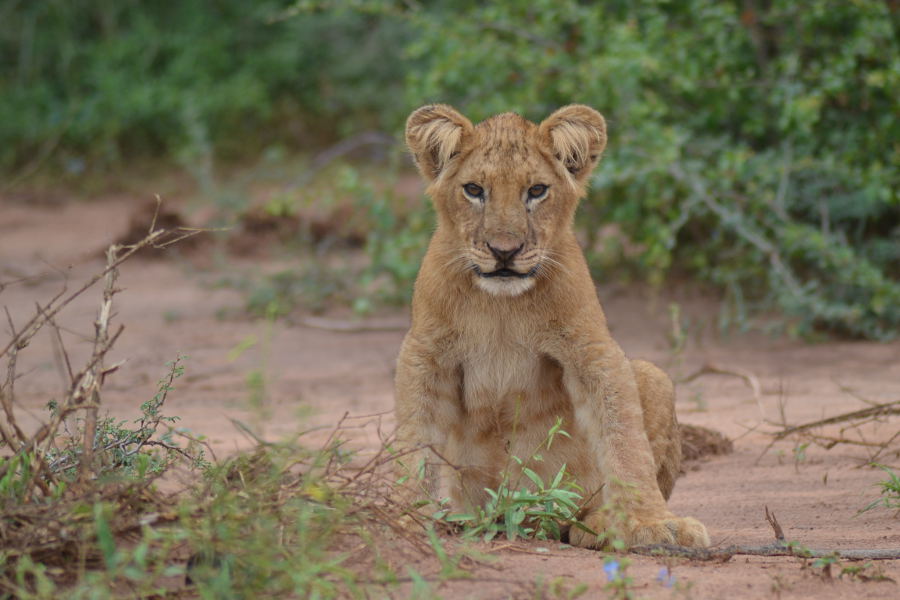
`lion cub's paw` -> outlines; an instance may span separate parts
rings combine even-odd
[[[706,527],[694,518],[670,515],[658,520],[632,523],[626,530],[622,538],[627,546],[659,544],[674,544],[690,547],[707,547],[710,543]],[[570,543],[575,546],[600,549],[608,545],[609,540],[573,527],[570,531]],[[599,513],[588,514],[584,521],[586,526],[600,535],[606,529],[606,521],[603,515]]]
[[[629,546],[646,545],[663,543],[668,544],[675,544],[688,547],[707,547],[711,543],[705,526],[694,518],[688,517],[678,517],[672,516],[660,520],[647,523],[640,523],[631,531],[630,540],[626,540]]]

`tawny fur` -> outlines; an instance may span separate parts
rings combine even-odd
[[[559,417],[571,438],[557,437],[550,450],[542,448],[543,461],[528,464],[547,482],[564,465],[585,491],[584,522],[597,533],[615,529],[627,544],[663,542],[705,547],[709,542],[705,527],[695,519],[675,517],[665,506],[680,467],[681,454],[672,383],[664,373],[648,362],[629,360],[611,337],[585,261],[572,230],[572,219],[590,173],[606,145],[604,117],[588,106],[574,105],[560,109],[538,126],[512,113],[498,115],[475,126],[448,105],[430,105],[413,112],[407,123],[407,141],[434,200],[438,222],[415,285],[411,327],[401,349],[396,374],[396,406],[399,442],[408,449],[419,448],[405,464],[425,463],[424,482],[428,494],[449,495],[459,510],[485,501],[484,487],[496,487],[512,456],[528,459]],[[573,529],[571,542],[593,548],[603,543],[595,536]],[[484,277],[503,268],[530,277]],[[528,190],[540,185],[550,186],[542,197],[532,199]],[[463,191],[466,184],[476,184],[484,193],[476,198]],[[497,250],[514,251],[513,258],[503,260]]]

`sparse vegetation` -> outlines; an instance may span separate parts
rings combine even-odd
[[[510,541],[518,538],[553,539],[560,540],[561,526],[579,526],[576,517],[581,499],[580,490],[574,482],[566,479],[565,466],[561,467],[553,481],[547,484],[519,458],[513,457],[521,468],[521,474],[532,482],[533,490],[520,481],[511,483],[509,470],[503,473],[501,483],[496,490],[486,489],[489,499],[484,506],[478,508],[476,514],[448,513],[445,508],[435,514],[435,518],[461,525],[463,536],[476,537],[489,541],[500,534],[505,534]]]
[[[880,506],[892,510],[900,511],[900,476],[890,468],[884,465],[875,464],[875,466],[881,469],[887,474],[887,478],[877,483],[877,485],[881,490],[880,497],[865,507],[859,512],[865,512]]]
[[[582,491],[567,473],[563,464],[551,482],[546,482],[528,465],[543,461],[541,450],[550,448],[556,435],[568,437],[568,433],[561,429],[562,421],[558,420],[545,439],[526,461],[513,455],[501,475],[501,481],[496,489],[485,489],[489,497],[484,506],[478,507],[475,513],[453,513],[443,507],[435,513],[434,518],[462,526],[463,536],[489,541],[500,534],[505,534],[510,541],[519,538],[552,539],[560,540],[562,527],[584,527],[576,518],[580,510]]]
[[[807,566],[819,575],[823,580],[842,579],[855,580],[860,582],[881,581],[894,582],[894,580],[886,575],[881,567],[869,562],[848,564],[842,561],[839,553],[818,558],[809,563],[804,560],[804,566]]]
[[[103,386],[119,365],[103,366],[120,328],[109,334],[118,265],[142,247],[158,244],[172,233],[159,229],[134,246],[110,248],[107,269],[71,295],[58,295],[22,327],[12,329],[13,337],[0,354],[7,362],[7,377],[0,389],[0,400],[6,418],[0,430],[4,454],[0,460],[0,557],[0,597],[26,599],[143,597],[165,595],[187,589],[201,598],[277,597],[364,597],[366,589],[390,587],[409,582],[422,594],[429,589],[428,579],[463,576],[463,569],[446,570],[463,558],[445,550],[431,523],[418,517],[409,520],[407,507],[392,500],[392,482],[384,474],[391,459],[384,447],[360,467],[353,452],[343,448],[340,423],[322,447],[312,450],[296,440],[279,444],[260,443],[254,451],[219,460],[205,456],[202,437],[174,427],[177,419],[164,415],[164,404],[184,371],[184,357],[175,357],[152,398],[140,406],[140,416],[133,423],[100,416]],[[54,316],[103,277],[105,282],[93,353],[80,373],[69,371],[71,386],[65,398],[50,405],[47,423],[32,432],[21,429],[16,418],[20,410],[15,396],[16,365],[35,335],[44,328],[58,331]],[[434,575],[402,569],[410,555],[421,559],[423,551],[440,563]]]

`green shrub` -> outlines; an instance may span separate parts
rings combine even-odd
[[[581,226],[591,234],[603,222],[615,223],[637,252],[637,257],[591,255],[595,267],[631,261],[649,280],[660,282],[673,267],[684,268],[726,291],[733,314],[776,306],[792,317],[792,327],[801,334],[821,325],[850,334],[878,338],[892,337],[900,328],[900,150],[900,122],[896,117],[900,92],[900,49],[888,4],[874,0],[837,4],[823,0],[799,4],[783,0],[761,3],[756,11],[745,3],[708,0],[668,3],[651,1],[587,3],[545,0],[529,3],[457,3],[409,15],[425,31],[409,45],[411,54],[427,66],[410,74],[409,96],[416,104],[432,97],[456,104],[475,120],[509,109],[538,120],[563,103],[582,102],[598,107],[608,118],[611,143],[594,179],[593,193],[582,212]]]
[[[599,280],[634,274],[659,286],[676,270],[715,285],[726,297],[719,323],[745,327],[752,315],[783,313],[770,324],[803,335],[823,328],[854,336],[882,339],[896,336],[900,328],[900,123],[900,59],[896,7],[881,0],[847,2],[774,0],[754,3],[715,0],[579,2],[575,0],[479,3],[468,0],[421,4],[382,0],[355,0],[351,2],[196,0],[175,4],[55,0],[12,4],[0,12],[0,169],[30,171],[49,160],[65,172],[96,171],[135,156],[161,156],[211,176],[212,158],[257,156],[263,148],[305,148],[370,127],[398,133],[409,110],[430,101],[452,102],[475,120],[509,109],[539,120],[564,103],[583,102],[599,108],[609,119],[610,145],[579,216],[590,262]],[[407,266],[422,250],[422,232],[398,235],[404,224],[383,222],[374,229],[368,244],[383,277],[408,280]],[[429,223],[425,209],[409,223]]]
[[[74,172],[107,168],[133,156],[191,157],[201,139],[220,155],[245,156],[271,142],[304,145],[320,136],[334,136],[362,128],[380,126],[403,82],[398,55],[404,35],[402,24],[350,12],[309,14],[297,19],[280,18],[289,3],[270,0],[250,4],[236,0],[191,0],[179,3],[50,0],[46,2],[14,3],[0,14],[0,169],[28,164],[54,150],[60,168]]]

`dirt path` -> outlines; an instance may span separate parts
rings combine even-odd
[[[684,377],[708,362],[753,373],[762,388],[758,400],[743,378],[709,374],[678,387],[680,421],[712,427],[735,440],[735,453],[695,464],[678,483],[670,504],[675,512],[695,516],[708,525],[714,544],[766,544],[773,538],[764,516],[764,505],[775,512],[788,537],[814,548],[900,548],[900,520],[888,510],[857,511],[876,498],[882,472],[866,467],[866,448],[800,449],[790,439],[770,447],[763,418],[797,423],[867,406],[864,401],[900,400],[900,343],[831,342],[813,345],[752,335],[723,340],[715,334],[715,312],[702,299],[678,298],[688,319],[688,344],[682,353],[674,355],[665,334],[669,331],[668,302],[601,286],[601,295],[616,337],[630,356],[647,358],[665,366],[673,376]],[[241,316],[241,296],[216,284],[216,271],[198,272],[186,261],[137,259],[123,267],[116,320],[126,326],[113,358],[128,360],[108,385],[104,403],[114,417],[135,418],[140,403],[151,397],[167,363],[179,353],[188,355],[187,372],[167,405],[167,413],[182,417],[181,425],[208,436],[217,452],[227,452],[253,444],[231,422],[238,419],[271,440],[295,435],[300,431],[336,423],[347,411],[355,416],[389,411],[392,406],[392,369],[403,331],[341,334],[279,322],[273,326]],[[0,282],[28,279],[0,290],[0,301],[18,324],[30,315],[36,300],[47,300],[68,280],[70,288],[103,265],[98,252],[124,231],[135,204],[123,200],[41,207],[6,203],[0,211]],[[725,564],[669,561],[677,585],[667,588],[656,579],[664,560],[632,556],[630,571],[638,598],[899,598],[900,586],[890,582],[865,582],[848,577],[828,581],[796,558],[734,558]],[[589,584],[588,597],[598,597],[605,582],[601,554],[547,543],[498,543],[481,548],[498,559],[470,582],[448,582],[436,588],[443,597],[534,597],[535,584]],[[49,335],[40,336],[20,366],[20,373],[31,373],[18,384],[18,399],[32,413],[32,425],[45,417],[44,404],[61,390],[62,382]],[[88,340],[100,292],[95,290],[77,299],[60,323],[73,361],[89,352]],[[882,439],[898,430],[897,420],[867,429],[868,440]],[[883,561],[876,567],[900,582],[900,561]],[[371,447],[376,441],[372,427],[358,433],[357,444]],[[260,374],[264,389],[248,384]],[[402,323],[403,313],[388,316]],[[883,459],[898,464],[895,456]]]

